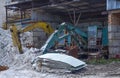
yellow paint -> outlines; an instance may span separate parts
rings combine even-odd
[[[28,26],[21,30],[18,30],[17,27],[18,26],[12,25],[10,28],[11,33],[14,46],[17,46],[19,50],[20,53],[23,53],[22,48],[21,42],[19,36],[20,38],[20,33],[23,33],[34,29],[37,28],[44,29],[42,30],[48,34],[52,34],[54,31],[50,25],[45,22],[38,22],[36,23],[31,24],[33,25]]]

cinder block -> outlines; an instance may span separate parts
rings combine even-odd
[[[118,32],[114,33],[115,36],[114,37],[115,39],[119,39],[120,41],[120,32]]]
[[[118,28],[119,25],[109,25],[108,28],[108,32],[118,32],[119,31]]]
[[[114,33],[110,32],[109,34],[108,32],[108,39],[114,39],[114,35],[115,37]]]
[[[120,40],[109,40],[109,46],[120,46]]]
[[[120,54],[120,47],[109,47],[109,54],[114,54],[112,55],[116,54]]]

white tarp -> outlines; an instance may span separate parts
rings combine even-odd
[[[48,59],[56,61],[58,61],[66,63],[74,67],[78,67],[82,65],[86,66],[86,63],[82,61],[80,61],[80,60],[68,55],[57,53],[48,53],[40,56],[38,56],[39,58]]]

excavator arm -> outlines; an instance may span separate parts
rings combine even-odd
[[[21,42],[20,39],[19,31],[18,31],[16,26],[14,24],[10,27],[10,31],[12,36],[13,45],[18,47],[18,49],[21,55],[23,53],[22,48]]]
[[[36,22],[38,23],[33,23],[33,24],[26,27],[21,30],[19,30],[18,31],[17,26],[13,25],[10,27],[11,34],[12,36],[13,44],[18,47],[20,54],[22,54],[23,53],[22,48],[21,42],[20,39],[20,34],[34,29],[37,28],[41,29],[48,34],[54,33],[52,32],[54,31],[50,25],[45,22]]]
[[[52,32],[54,31],[50,25],[45,22],[36,22],[38,23],[33,23],[33,24],[28,26],[21,30],[20,29],[20,33],[23,33],[34,29],[37,28],[44,30],[44,32],[46,32],[48,34],[54,33]]]
[[[62,23],[59,27],[58,30],[55,30],[54,33],[51,34],[51,35],[46,42],[41,48],[42,49],[40,49],[43,54],[47,53],[48,51],[49,53],[49,49],[54,46],[55,46],[56,42],[60,42],[60,41],[68,38],[69,37],[73,38],[73,39],[79,47],[80,48],[86,46],[87,44],[87,34],[82,31],[78,28],[74,26],[71,24],[66,23]],[[85,44],[86,42],[86,45],[81,44],[80,42],[84,42],[81,40],[80,41],[77,37],[78,34],[84,41]],[[62,34],[62,35],[60,34],[64,32],[65,31],[69,32],[66,34]],[[69,41],[68,43],[70,43]]]

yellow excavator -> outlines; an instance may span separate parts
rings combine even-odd
[[[30,23],[32,24],[20,30],[19,30],[16,28],[18,27],[13,24],[10,28],[11,33],[14,46],[17,46],[20,53],[21,55],[23,53],[22,46],[20,39],[20,34],[34,29],[37,28],[41,29],[45,32],[50,35],[51,34],[55,31],[54,30],[48,23],[44,22],[38,22],[34,23]]]

